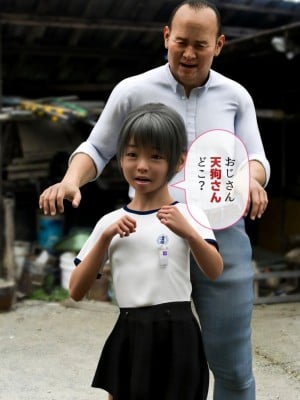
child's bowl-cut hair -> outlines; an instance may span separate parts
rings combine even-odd
[[[187,151],[187,136],[184,122],[180,115],[173,109],[161,103],[148,103],[136,108],[130,112],[124,122],[118,138],[117,147],[117,158],[119,165],[122,158],[131,138],[133,139],[135,144],[138,146],[155,148],[166,157],[168,164],[168,170],[167,179],[170,180],[175,173],[182,154]]]

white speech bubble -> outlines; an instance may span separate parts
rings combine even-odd
[[[196,219],[193,214],[191,205],[201,208],[206,214],[212,229],[218,230],[231,226],[243,216],[246,210],[249,193],[250,174],[248,154],[244,145],[233,133],[225,130],[211,130],[199,136],[191,145],[188,152],[184,170],[184,180],[177,182],[172,181],[170,185],[176,188],[180,188],[185,190],[185,201],[189,209],[190,214]]]

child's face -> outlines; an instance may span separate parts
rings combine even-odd
[[[133,139],[130,139],[120,163],[126,181],[139,192],[144,193],[151,193],[157,191],[167,185],[168,161],[165,155],[161,153],[155,148],[138,146],[134,143]]]

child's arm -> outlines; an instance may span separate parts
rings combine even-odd
[[[82,299],[91,287],[94,282],[100,267],[101,266],[106,255],[111,241],[115,235],[119,234],[121,237],[128,236],[135,231],[136,225],[135,220],[127,216],[126,215],[106,228],[90,251],[72,272],[69,285],[69,290],[71,298],[77,301]]]
[[[223,261],[220,254],[214,245],[210,244],[202,238],[199,234],[186,219],[176,206],[164,206],[158,211],[157,215],[161,222],[176,234],[186,240],[190,247],[192,253],[198,265],[206,276],[210,279],[214,280],[223,272]]]

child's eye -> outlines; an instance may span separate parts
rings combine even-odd
[[[154,159],[161,160],[159,159],[164,159],[165,157],[161,154],[153,154],[152,157]]]
[[[136,157],[136,153],[132,152],[127,152],[126,155],[128,157],[133,158],[131,157]]]

